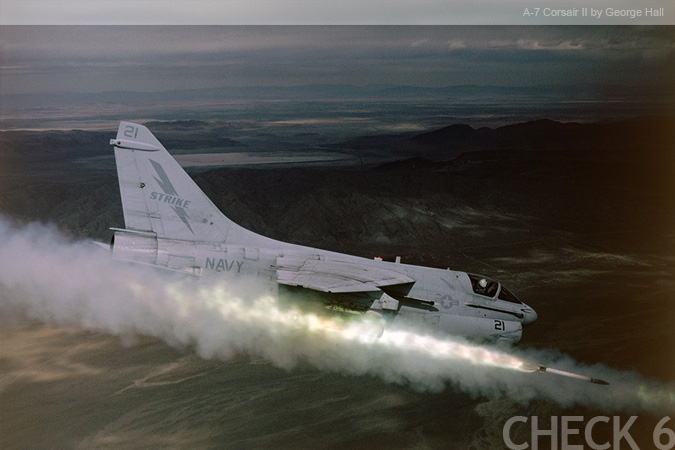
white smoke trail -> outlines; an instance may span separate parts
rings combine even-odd
[[[192,346],[205,358],[226,358],[243,353],[267,359],[279,367],[292,368],[300,362],[307,362],[320,369],[356,375],[369,374],[390,382],[409,384],[418,389],[439,391],[449,384],[457,389],[477,395],[492,396],[506,394],[524,401],[545,397],[565,407],[577,404],[608,411],[661,413],[675,411],[675,389],[643,379],[640,374],[616,370],[603,366],[583,367],[567,357],[539,351],[520,351],[478,346],[461,340],[422,334],[413,330],[389,329],[378,339],[368,333],[370,324],[318,316],[295,309],[281,308],[274,298],[249,286],[211,284],[164,274],[154,269],[114,262],[105,251],[89,243],[69,241],[52,228],[34,224],[18,229],[0,217],[0,312],[2,318],[25,317],[60,326],[72,326],[130,337],[139,334],[157,337],[174,346]],[[612,386],[607,387],[523,371],[534,362],[609,380]]]

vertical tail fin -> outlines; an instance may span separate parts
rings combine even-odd
[[[117,137],[110,142],[114,149],[126,229],[138,231],[153,232],[158,237],[183,240],[213,242],[231,242],[235,239],[246,242],[266,239],[237,225],[220,212],[217,208],[148,129],[142,125],[126,122],[121,122],[118,130]]]

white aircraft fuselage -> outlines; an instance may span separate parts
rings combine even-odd
[[[125,221],[125,229],[113,228],[112,254],[115,258],[188,274],[208,280],[251,280],[273,294],[313,301],[327,309],[357,315],[368,313],[381,317],[387,323],[404,323],[430,330],[473,338],[517,342],[522,338],[522,326],[536,321],[536,313],[497,281],[464,272],[403,264],[398,257],[392,262],[378,258],[370,259],[278,241],[256,234],[236,224],[219,211],[148,129],[138,124],[121,122],[116,139],[110,141],[114,147]]]

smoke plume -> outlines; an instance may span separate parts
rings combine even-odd
[[[357,375],[369,374],[390,382],[409,385],[418,390],[439,391],[449,387],[476,395],[491,397],[506,394],[523,402],[543,397],[566,407],[581,405],[604,411],[643,412],[658,414],[675,411],[675,388],[645,379],[636,372],[618,371],[602,365],[582,366],[566,356],[543,351],[508,349],[485,346],[408,329],[388,328],[380,338],[373,337],[370,323],[315,315],[298,308],[281,306],[275,297],[255,286],[245,283],[235,285],[200,281],[190,277],[164,273],[152,268],[113,261],[106,251],[87,242],[68,240],[52,227],[36,224],[17,227],[0,217],[0,316],[5,325],[12,320],[31,319],[58,326],[74,327],[108,333],[128,338],[138,335],[155,336],[176,347],[192,347],[201,357],[226,359],[239,354],[261,357],[282,368],[292,368],[301,362],[310,364],[321,370]],[[534,363],[604,379],[612,384],[608,387],[526,371]]]

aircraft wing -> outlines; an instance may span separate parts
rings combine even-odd
[[[405,274],[387,268],[350,262],[288,257],[278,257],[277,262],[277,280],[279,284],[310,289],[330,293],[346,293],[375,292],[379,291],[384,287],[411,284],[416,281]]]

